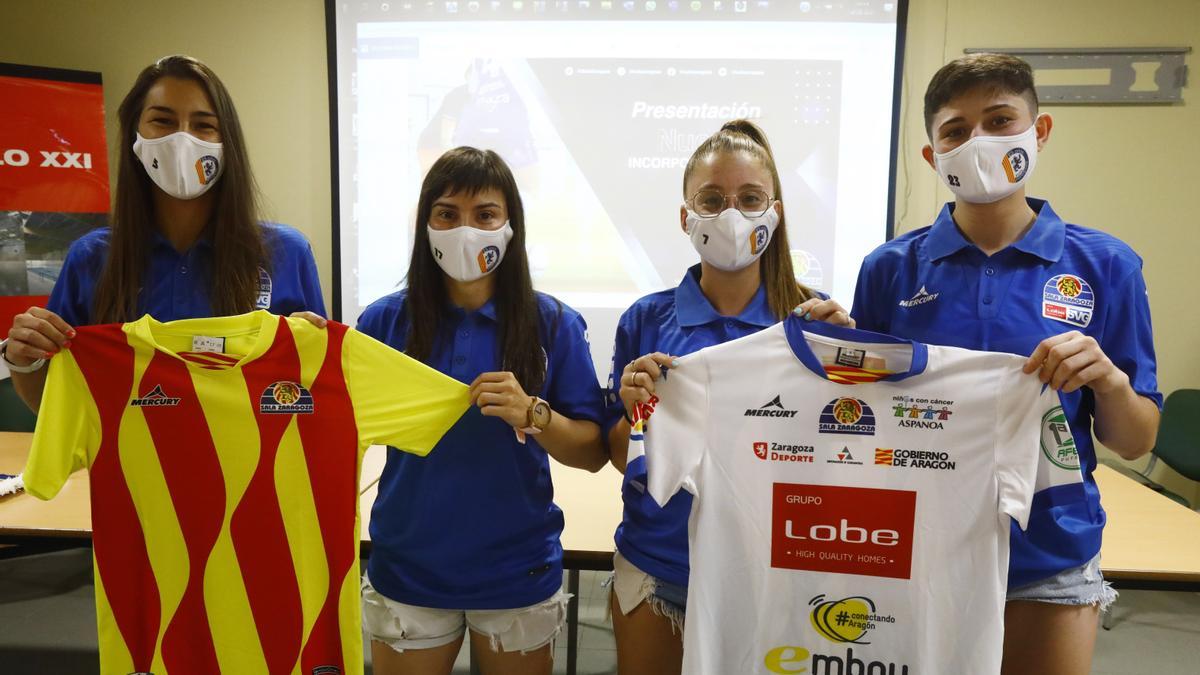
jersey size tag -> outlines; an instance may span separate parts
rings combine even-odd
[[[211,353],[225,353],[225,344],[226,338],[222,337],[198,336],[193,336],[192,343],[192,352]]]
[[[838,347],[835,359],[835,364],[859,368],[864,367],[864,362],[867,353],[866,350]]]

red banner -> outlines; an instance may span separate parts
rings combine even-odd
[[[99,73],[42,68],[0,63],[0,160],[0,328],[6,336],[13,316],[34,304],[43,305],[60,272],[67,250],[72,242],[86,232],[105,223],[109,204],[109,184],[102,87]]]

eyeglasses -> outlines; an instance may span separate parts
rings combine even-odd
[[[734,206],[747,218],[755,218],[764,214],[771,206],[774,201],[762,190],[746,190],[733,195],[725,195],[720,190],[700,190],[688,200],[687,205],[698,216],[702,218],[713,218],[718,216],[724,211],[729,200],[732,196]]]

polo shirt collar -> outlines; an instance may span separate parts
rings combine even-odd
[[[675,291],[676,315],[681,326],[688,327],[700,326],[723,320],[727,318],[719,314],[704,295],[699,284],[702,267],[698,264],[689,269]],[[747,324],[766,328],[778,322],[771,312],[766,299],[765,289],[761,284],[748,305],[734,319]]]
[[[1058,262],[1063,254],[1065,243],[1065,225],[1061,218],[1055,213],[1047,201],[1038,199],[1026,198],[1029,205],[1038,215],[1033,225],[1023,238],[1013,244],[1012,247],[1051,263]]]
[[[495,297],[493,296],[482,306],[474,312],[468,312],[461,307],[455,305],[450,302],[450,311],[457,316],[464,317],[470,314],[477,314],[495,322],[497,321],[497,312],[495,302]]]
[[[213,250],[213,245],[210,226],[205,229],[193,245],[191,249],[182,253],[178,252],[167,238],[159,231],[155,228],[152,233],[152,247],[156,250],[168,250],[177,255],[184,256],[194,250]]]
[[[1065,240],[1065,224],[1045,200],[1027,198],[1028,205],[1038,214],[1033,225],[1021,239],[1011,245],[1011,247],[1050,262],[1057,262],[1062,256]],[[931,260],[936,261],[954,254],[965,248],[975,246],[963,234],[953,219],[954,202],[950,202],[944,206],[930,229],[925,246]]]

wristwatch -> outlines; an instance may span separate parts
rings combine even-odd
[[[531,402],[527,412],[526,426],[520,430],[525,433],[532,434],[542,433],[549,424],[552,416],[552,411],[549,404],[544,400],[536,396],[531,398]]]
[[[9,339],[6,338],[0,342],[0,355],[9,371],[20,373],[32,373],[42,368],[46,364],[46,359],[40,358],[26,366],[22,366],[15,364],[8,360],[6,350]]]

